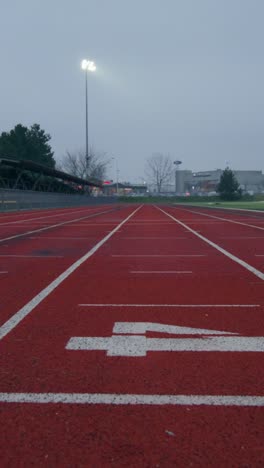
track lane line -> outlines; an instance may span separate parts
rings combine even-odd
[[[4,257],[5,258],[37,258],[41,259],[58,258],[64,258],[64,256],[58,255],[33,255],[35,254],[29,255],[31,254],[25,255],[7,254],[0,254],[0,258]]]
[[[187,237],[122,237],[122,239],[131,240],[166,240],[170,239],[171,240],[180,240],[187,239]]]
[[[216,216],[214,215],[212,215],[198,211],[190,210],[182,208],[182,211],[185,211],[190,213],[199,214],[202,216],[206,216],[207,217],[216,219],[231,223],[236,224],[242,225],[248,227],[255,228],[260,230],[264,230],[264,227],[262,227],[237,221]]]
[[[85,219],[97,216],[111,212],[115,211],[117,209],[111,209],[113,210],[109,210],[101,212],[94,213],[87,215],[87,216],[75,219],[52,225],[49,225],[39,229],[23,232],[25,233],[16,234],[16,235],[0,239],[0,243],[17,238],[44,231],[58,227],[76,222],[76,221],[80,221],[83,219]]]
[[[257,239],[263,239],[264,237],[262,236],[221,236],[218,238],[223,239],[228,239],[228,240],[232,239],[232,240],[236,239],[240,240]]]
[[[192,271],[175,271],[171,270],[159,271],[152,271],[154,270],[148,271],[144,271],[138,270],[140,271],[130,271],[131,274],[192,274]]]
[[[51,404],[49,403],[59,404],[108,405],[145,405],[160,406],[164,405],[179,406],[213,406],[264,407],[264,396],[250,395],[194,395],[190,394],[186,395],[178,394],[171,395],[151,394],[125,394],[115,393],[111,394],[103,393],[50,393],[0,393],[0,403],[12,403]]]
[[[71,210],[77,209],[81,210],[82,209],[88,208],[89,209],[94,207],[98,207],[98,205],[92,205],[86,204],[88,205],[81,205],[62,207],[55,207],[27,209],[16,210],[10,211],[0,212],[0,219],[3,218],[7,218],[19,216],[36,215],[44,214],[48,214],[56,211],[57,212],[66,212],[66,213]],[[101,205],[105,206],[105,203]]]
[[[232,254],[217,244],[211,241],[194,230],[184,223],[162,209],[155,205],[154,205],[157,209],[172,219],[177,223],[202,240],[223,254],[230,259],[237,263],[262,280],[264,280],[264,273],[260,271],[246,262]]]
[[[172,257],[204,257],[209,255],[207,254],[133,254],[112,254],[111,257],[119,258],[128,257],[132,257],[132,258],[136,257],[141,258],[141,257],[146,258],[144,257],[151,258],[155,257],[153,258],[159,257],[157,258],[167,257],[171,258]]]
[[[34,309],[48,296],[52,293],[55,288],[56,288],[88,259],[103,245],[115,234],[118,230],[122,226],[143,206],[141,205],[135,210],[119,224],[108,234],[91,249],[83,256],[75,262],[62,273],[30,301],[17,312],[8,320],[0,327],[0,340],[2,339],[9,333]]]
[[[213,209],[220,210],[235,211],[234,215],[237,212],[248,212],[252,214],[263,214],[263,209],[249,209],[233,207],[215,206],[208,206],[208,204],[205,208],[203,205],[196,205],[198,209],[199,208],[203,208],[210,209],[215,210]],[[176,205],[177,205],[177,203],[173,204]],[[180,203],[179,206],[182,206]],[[258,218],[257,215],[256,218]],[[259,219],[261,219],[260,217]]]
[[[11,221],[3,223],[0,222],[0,227],[5,226],[7,226],[15,224],[24,223],[41,219],[45,219],[55,217],[64,216],[79,213],[81,212],[84,213],[87,211],[94,211],[91,209],[84,209],[82,210],[76,210],[76,212],[73,211],[65,213],[58,213],[51,215],[43,216],[39,217],[35,217],[27,219],[18,220],[14,221]]]
[[[92,236],[80,237],[62,237],[40,236],[36,236],[32,237],[29,237],[29,239],[34,240],[47,240],[45,239],[54,240],[83,240],[94,239],[95,237],[96,236],[90,237]]]
[[[256,308],[260,307],[260,304],[142,304],[132,303],[126,304],[118,303],[120,304],[100,303],[84,303],[82,304],[78,304],[79,307],[124,307],[122,308],[129,307],[141,308],[146,307],[160,307],[171,308],[169,307],[178,308]],[[262,284],[261,282],[257,284]]]

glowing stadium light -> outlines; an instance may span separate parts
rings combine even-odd
[[[90,61],[85,59],[83,60],[82,60],[81,64],[81,68],[86,71],[90,71],[92,72],[96,71],[96,66],[94,62],[92,61]]]

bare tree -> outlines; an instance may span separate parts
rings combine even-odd
[[[110,160],[107,160],[105,154],[96,152],[94,150],[90,150],[88,159],[87,159],[84,151],[80,150],[80,151],[71,152],[67,151],[62,159],[60,164],[64,171],[75,176],[85,179],[88,177],[90,178],[102,180],[106,177],[106,173]]]
[[[165,155],[161,153],[154,153],[151,157],[147,159],[146,166],[146,174],[150,181],[152,183],[156,185],[158,193],[160,193],[165,185],[171,181],[173,174],[173,164],[171,159],[169,155]]]

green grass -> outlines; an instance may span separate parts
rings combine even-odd
[[[128,203],[153,204],[157,203],[170,204],[183,204],[195,206],[201,206],[212,208],[217,207],[245,209],[264,211],[264,195],[259,195],[254,197],[250,197],[250,199],[247,197],[238,201],[222,201],[217,197],[175,197],[160,197],[156,196],[150,197],[120,197],[117,201]]]
[[[210,202],[206,202],[198,203],[192,202],[191,204],[194,206],[217,207],[243,209],[256,210],[263,211],[264,209],[264,202],[263,200],[261,201],[236,201],[228,202],[224,201]]]

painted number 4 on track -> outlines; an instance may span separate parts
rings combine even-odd
[[[160,352],[164,351],[171,352],[255,352],[264,352],[264,337],[260,336],[256,337],[243,337],[236,333],[222,331],[185,327],[148,322],[115,322],[113,329],[113,334],[109,337],[72,337],[66,345],[66,349],[71,350],[83,350],[90,351],[101,350],[106,351],[107,356],[115,356],[138,357],[146,356],[148,352]],[[152,332],[164,334],[177,335],[176,337],[156,338],[146,336],[146,332]]]

